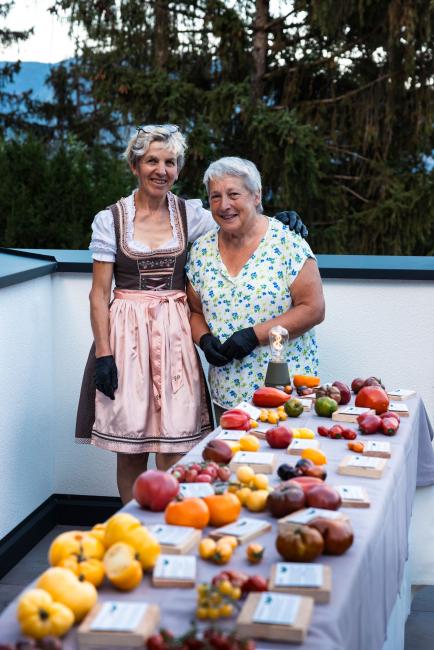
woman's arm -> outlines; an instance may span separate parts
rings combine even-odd
[[[290,339],[296,338],[324,320],[325,312],[325,305],[322,287],[321,279],[316,261],[311,258],[306,260],[299,274],[290,287],[290,291],[292,298],[292,304],[291,308],[279,316],[254,326],[254,331],[260,344],[269,344],[268,334],[272,327],[279,325],[288,330]]]
[[[109,306],[113,274],[113,263],[93,261],[93,274],[92,287],[89,295],[91,324],[95,343],[95,354],[96,358],[112,355],[109,338]]]
[[[192,333],[192,337],[195,343],[199,345],[200,340],[203,335],[211,332],[206,322],[203,314],[201,301],[200,298],[193,288],[190,282],[187,279],[186,292],[191,313],[190,318],[190,324]]]

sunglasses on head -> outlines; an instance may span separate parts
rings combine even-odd
[[[136,127],[138,134],[142,133],[152,133],[157,130],[165,130],[168,134],[172,134],[179,131],[179,126],[172,124],[160,124],[158,125],[152,125],[140,126]]]

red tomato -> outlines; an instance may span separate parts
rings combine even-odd
[[[365,407],[373,409],[376,411],[377,415],[379,415],[387,410],[389,406],[389,400],[385,391],[379,386],[364,386],[357,394],[355,404],[358,407]]]

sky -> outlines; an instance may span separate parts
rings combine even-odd
[[[65,20],[61,20],[49,13],[48,8],[55,3],[51,0],[15,0],[15,4],[6,19],[6,25],[9,29],[20,30],[34,27],[34,35],[27,40],[18,45],[14,45],[8,48],[0,49],[0,60],[7,61],[13,61],[19,59],[23,61],[35,61],[49,63],[55,63],[73,56],[74,50],[74,45],[68,34],[68,25]]]

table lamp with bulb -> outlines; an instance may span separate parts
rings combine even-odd
[[[265,382],[265,386],[284,386],[290,384],[290,378],[288,366],[286,359],[286,346],[289,339],[289,334],[287,330],[280,326],[275,326],[270,329],[269,336],[271,359],[268,364]]]

